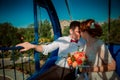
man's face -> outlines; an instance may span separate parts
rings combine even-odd
[[[80,31],[79,27],[76,27],[74,30],[70,29],[70,33],[73,39],[78,40],[80,39]]]

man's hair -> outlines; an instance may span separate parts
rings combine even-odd
[[[74,30],[77,26],[78,27],[80,28],[80,22],[78,21],[72,21],[70,24],[70,29]]]

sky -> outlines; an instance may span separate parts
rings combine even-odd
[[[34,22],[33,5],[33,0],[0,0],[0,23],[8,22],[12,23],[13,26],[18,27],[25,27]],[[70,14],[72,16],[72,20],[76,20],[80,19],[79,20],[91,18],[96,19],[94,20],[102,22],[107,21],[108,17],[108,0],[67,0],[68,2],[69,7],[70,11]],[[69,17],[68,11],[65,4],[65,0],[52,0],[53,3],[57,12],[58,16],[60,20],[70,20],[70,16]],[[120,15],[120,0],[111,0],[111,18],[118,18]],[[38,15],[38,19],[39,18],[45,19],[48,18],[47,12],[44,11],[44,9],[40,9],[39,12],[42,12]]]

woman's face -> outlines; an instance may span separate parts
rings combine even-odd
[[[85,36],[86,31],[81,31],[81,37],[85,39],[86,39],[86,34]]]

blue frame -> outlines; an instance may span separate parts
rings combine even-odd
[[[38,41],[37,43],[38,39],[38,30],[37,15],[37,6],[42,7],[46,9],[49,15],[50,19],[52,23],[54,35],[54,40],[55,40],[60,37],[62,36],[61,31],[61,29],[58,17],[55,9],[51,1],[52,0],[34,0],[34,16],[35,30],[35,41],[37,45]],[[58,50],[58,48],[56,51],[52,52],[52,55],[48,59],[41,69],[39,67],[39,60],[37,52],[35,50],[35,60],[36,72],[29,78],[27,79],[32,80],[33,80],[38,76],[45,72],[47,69],[53,65],[57,58],[57,54],[56,54]],[[106,45],[108,46],[111,53],[113,57],[116,61],[117,65],[116,70],[116,71],[120,77],[120,66],[118,64],[120,64],[120,60],[119,62],[120,59],[118,59],[120,55],[118,55],[118,53],[120,54],[120,45],[117,46],[115,44],[111,45]],[[117,50],[116,51],[116,47],[119,49]]]
[[[52,0],[33,0],[34,10],[34,26],[35,36],[35,40],[34,44],[38,44],[38,38],[39,40],[38,32],[38,28],[37,13],[37,6],[42,7],[46,9],[49,15],[50,19],[52,23],[54,35],[54,40],[55,40],[62,36],[61,29],[58,17],[55,9],[51,1]],[[30,80],[34,80],[35,78],[43,73],[53,65],[54,65],[55,60],[56,62],[57,57],[58,49],[54,51],[53,51],[51,55],[47,60],[46,62],[40,70],[40,68],[39,59],[40,61],[39,57],[39,53],[36,51],[34,51],[35,66],[36,71],[35,72],[32,76],[27,79]]]

